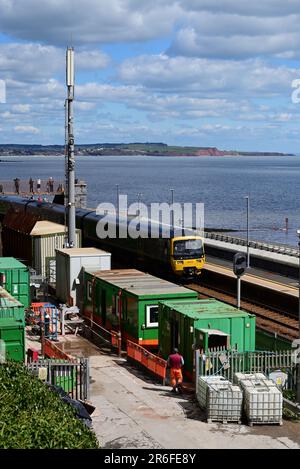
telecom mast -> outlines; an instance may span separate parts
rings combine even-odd
[[[75,204],[75,165],[74,144],[73,121],[73,113],[74,91],[75,80],[74,75],[74,50],[72,47],[68,47],[66,53],[66,82],[68,93],[66,103],[66,137],[67,143],[66,160],[67,186],[66,188],[67,192],[66,207],[68,227],[68,232],[67,247],[71,248],[76,247]]]

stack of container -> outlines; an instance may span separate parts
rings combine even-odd
[[[9,360],[24,361],[25,357],[25,323],[24,306],[4,289],[0,286],[0,338],[1,350],[5,360]]]
[[[230,382],[221,376],[202,376],[198,378],[197,389],[197,399],[201,408],[205,410],[206,414],[207,422],[218,421],[225,423],[230,422],[241,422],[243,394],[239,386],[232,385]]]
[[[258,424],[277,424],[282,425],[283,397],[281,392],[274,383],[273,381],[269,380],[261,373],[254,374],[239,374],[237,373],[234,378],[236,382],[238,382],[243,391],[244,401],[244,409],[249,425]]]

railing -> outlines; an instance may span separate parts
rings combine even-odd
[[[211,351],[204,353],[196,350],[196,380],[199,375],[221,375],[233,382],[234,373],[239,372],[248,372],[253,373],[260,372],[268,375],[271,371],[278,370],[285,371],[288,375],[287,387],[292,390],[296,381],[296,367],[294,357],[295,352],[291,350],[272,352],[236,352],[235,350],[227,351],[223,350],[217,351]]]
[[[268,251],[276,253],[288,255],[294,257],[299,257],[299,251],[294,247],[286,245],[274,244],[257,241],[249,241],[249,246],[256,249]],[[242,246],[247,247],[247,240],[245,239],[223,234],[210,232],[205,232],[204,236],[206,238]]]
[[[131,359],[139,363],[153,374],[162,379],[164,384],[165,383],[167,364],[165,360],[151,353],[139,345],[131,341],[127,340],[127,358]]]
[[[81,334],[86,337],[94,343],[100,342],[102,344],[104,343],[111,347],[112,351],[117,351],[118,355],[121,356],[121,346],[122,340],[121,333],[116,331],[106,329],[102,326],[95,322],[90,319],[84,318],[86,322],[82,324],[82,330]],[[86,324],[89,323],[90,325]]]
[[[60,359],[67,360],[72,360],[75,358],[61,350],[60,348],[55,345],[55,343],[47,339],[44,339],[43,348],[44,355],[48,358]]]
[[[41,359],[28,363],[27,368],[35,375],[47,383],[52,385],[61,386],[72,398],[77,400],[79,399],[84,401],[89,400],[90,395],[89,388],[89,358],[75,358],[71,360],[63,360]]]

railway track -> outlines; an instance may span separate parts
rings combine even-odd
[[[268,332],[275,333],[279,336],[289,340],[293,340],[299,337],[299,329],[298,320],[263,306],[242,300],[241,305],[242,309],[256,315],[257,319],[257,326],[262,329]],[[195,283],[185,284],[185,286],[200,293],[201,297],[205,298],[214,298],[236,307],[236,298],[228,293],[219,290],[215,290]]]

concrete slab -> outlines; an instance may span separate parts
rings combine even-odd
[[[215,448],[263,448],[267,449],[284,448],[300,448],[300,424],[285,421],[282,427],[278,426],[259,426],[249,427],[245,425],[229,424],[207,424],[204,420],[204,416],[194,397],[189,394],[181,396],[171,394],[169,387],[162,386],[133,367],[127,364],[126,360],[107,355],[90,356],[91,376],[91,402],[98,408],[93,415],[93,427],[103,448],[138,448],[153,449],[157,448],[176,449]]]

